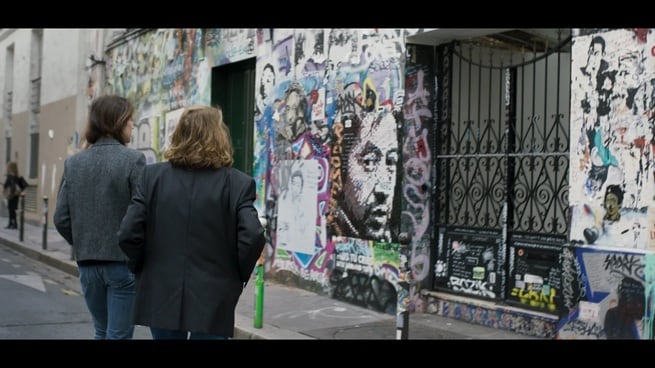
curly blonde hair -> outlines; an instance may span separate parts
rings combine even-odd
[[[233,163],[233,148],[228,127],[224,124],[222,111],[218,108],[201,105],[197,105],[185,109],[171,137],[171,146],[164,152],[164,156],[173,166],[191,169],[230,167]]]

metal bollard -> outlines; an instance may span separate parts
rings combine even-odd
[[[43,196],[43,226],[42,245],[42,249],[45,250],[47,249],[47,245],[48,223],[48,198],[47,196]]]
[[[256,274],[255,286],[255,309],[254,328],[262,328],[263,324],[263,313],[264,291],[264,268],[266,247],[264,247],[257,262],[255,270]],[[265,229],[267,225],[267,219],[263,217],[260,217],[260,222]]]
[[[25,198],[23,194],[21,194],[19,204],[20,202],[19,212],[20,210],[19,221],[19,241],[22,242],[24,241],[24,216],[25,202]]]
[[[410,294],[411,272],[411,268],[409,265],[409,245],[411,241],[411,235],[405,232],[399,234],[398,240],[400,244],[399,259],[399,275],[397,297],[397,321],[396,340],[404,340],[409,338],[409,320]]]

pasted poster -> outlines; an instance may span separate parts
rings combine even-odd
[[[325,29],[294,29],[295,44],[294,55],[294,62],[295,78],[300,79],[312,73],[321,72],[325,69],[325,64],[327,52]]]
[[[501,243],[500,234],[478,230],[458,229],[454,231],[445,232],[444,239],[447,255],[447,288],[458,293],[490,299],[495,299],[501,296],[501,288],[502,283],[500,278],[502,271],[498,266],[500,257],[498,253]]]
[[[333,289],[332,294],[334,298],[386,313],[394,313],[396,309],[398,300],[396,292],[399,273],[399,243],[387,243],[340,236],[336,236],[331,239],[335,249],[336,264],[331,279]]]
[[[655,192],[653,172],[654,110],[655,58],[652,51],[655,39],[651,31],[646,29],[619,29],[604,32],[590,33],[582,30],[573,38],[572,51],[570,191],[569,201],[571,208],[571,241],[578,244],[645,249],[655,245],[655,240],[648,234],[652,227],[652,203]]]
[[[335,246],[336,264],[336,268],[340,270],[357,272],[367,274],[373,273],[373,252],[371,248],[371,241],[353,238],[341,237],[334,237],[333,242]]]
[[[320,174],[317,160],[280,160],[278,168],[278,177],[280,181],[280,195],[278,199],[277,222],[277,248],[284,250],[313,255],[316,242],[317,208],[318,194],[317,190],[318,180]]]
[[[395,282],[398,277],[399,253],[400,243],[386,243],[338,236],[331,239],[335,247],[336,263],[335,268],[342,271],[352,271],[376,276],[390,282]]]
[[[561,275],[562,271],[559,262],[562,245],[536,241],[534,239],[518,240],[512,239],[510,248],[509,267],[510,265],[509,282],[510,291],[507,298],[508,302],[513,302],[519,305],[544,312],[556,314],[561,306],[562,282]]]
[[[575,257],[575,263],[565,262],[562,275],[566,285],[572,280],[582,280],[583,290],[576,295],[566,316],[560,319],[558,326],[557,339],[653,339],[653,255],[637,251],[613,251],[587,247],[583,248],[572,248],[574,253],[568,250],[569,254]],[[570,298],[565,295],[565,302]],[[574,264],[578,267],[569,267]]]
[[[128,145],[131,148],[137,149],[145,155],[147,165],[157,162],[157,156],[153,147],[153,132],[155,132],[158,126],[159,118],[152,116],[145,116],[138,119],[134,124],[132,131],[131,139]]]
[[[208,29],[206,32],[206,52],[213,66],[218,66],[243,60],[255,56],[256,47],[255,42],[256,30],[243,28],[226,28],[222,29]]]
[[[166,151],[169,147],[171,142],[171,138],[172,134],[175,129],[184,110],[184,108],[180,108],[166,113],[165,120],[165,132],[163,142],[163,147],[162,152]]]

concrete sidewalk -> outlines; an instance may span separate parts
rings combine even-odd
[[[255,281],[253,276],[241,297],[237,306],[234,339],[396,339],[396,316],[374,311],[300,289],[265,281],[263,328],[254,328]],[[23,242],[19,238],[19,230],[0,228],[0,244],[5,245],[30,257],[75,276],[79,276],[76,264],[71,258],[71,248],[53,227],[47,230],[47,246],[43,246],[43,227],[25,224]],[[435,315],[414,313],[410,315],[409,339],[537,339],[532,337]]]

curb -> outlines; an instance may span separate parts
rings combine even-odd
[[[79,273],[76,266],[65,262],[54,257],[50,257],[33,249],[31,249],[16,242],[2,237],[0,237],[0,243],[5,245],[31,258],[39,261],[69,274],[73,276],[78,277]]]
[[[235,326],[233,339],[246,340],[271,340],[275,339],[292,340],[315,340],[315,338],[304,334],[279,328],[268,324],[263,324],[261,328],[254,328],[254,321],[252,318],[239,314],[235,314]]]

